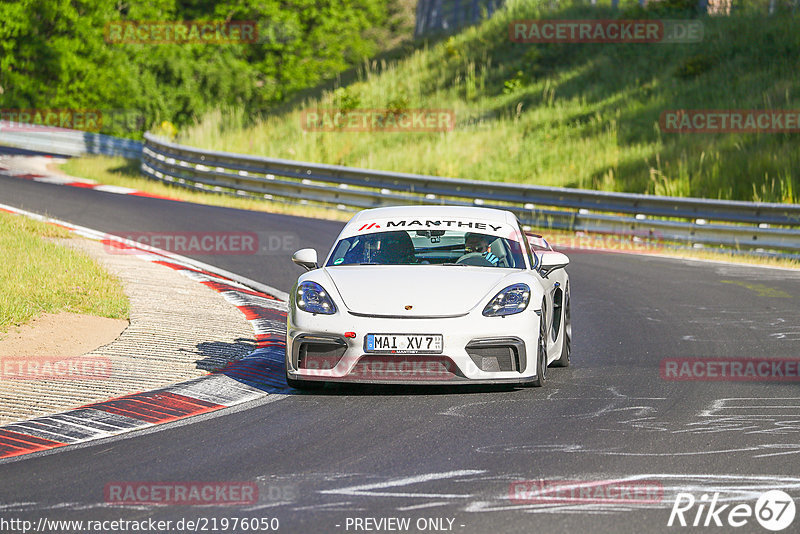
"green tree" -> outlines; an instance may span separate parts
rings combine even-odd
[[[388,23],[386,6],[378,0],[265,0],[255,1],[159,0],[147,2],[113,3],[102,0],[5,0],[0,6],[0,108],[12,108],[129,110],[145,115],[145,127],[165,119],[182,126],[211,108],[223,105],[245,105],[255,113],[279,103],[297,91],[330,78],[377,52],[382,45],[369,35],[369,30]],[[243,20],[258,22],[259,42],[238,44],[121,44],[105,42],[105,27],[111,21],[162,21],[167,20]]]

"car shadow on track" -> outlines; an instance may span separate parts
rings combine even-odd
[[[327,383],[323,388],[305,391],[292,388],[287,385],[285,378],[285,344],[278,342],[253,350],[253,344],[245,339],[238,339],[234,344],[214,342],[201,343],[198,347],[207,357],[198,362],[198,367],[209,370],[216,374],[221,374],[252,387],[270,393],[310,396],[408,396],[431,395],[457,395],[507,392],[528,389],[517,385],[473,385],[371,384]],[[243,358],[239,355],[243,353],[247,354]]]
[[[228,365],[253,353],[257,347],[252,338],[237,338],[232,343],[226,342],[213,341],[201,342],[196,345],[196,350],[203,357],[195,362],[197,368],[203,370],[213,373],[220,370]]]
[[[304,393],[320,396],[337,396],[341,395],[354,396],[394,396],[443,395],[455,395],[476,394],[500,392],[509,392],[527,388],[511,385],[446,385],[398,384],[387,385],[383,384],[354,384],[328,383],[324,388],[310,392]]]
[[[240,338],[233,343],[211,342],[198,343],[197,348],[205,357],[197,362],[197,367],[208,371],[212,374],[221,374],[254,388],[271,393],[291,394],[296,391],[288,386],[285,379],[284,344],[280,343],[271,344],[257,348],[252,339]]]

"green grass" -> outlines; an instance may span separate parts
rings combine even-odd
[[[658,121],[663,109],[800,109],[800,92],[795,90],[800,64],[800,17],[765,15],[743,9],[736,17],[704,17],[705,41],[695,44],[526,44],[509,42],[508,25],[512,20],[542,18],[638,18],[655,16],[655,12],[638,10],[629,0],[618,14],[605,7],[572,6],[553,11],[550,0],[515,1],[489,21],[454,36],[417,47],[395,62],[367,62],[351,82],[335,90],[320,89],[316,95],[260,119],[239,108],[224,108],[206,116],[179,134],[179,142],[199,147],[299,160],[474,179],[667,195],[777,202],[800,202],[800,134],[671,134],[659,132]],[[454,131],[441,133],[307,132],[301,128],[301,110],[310,108],[453,109],[458,121]],[[682,16],[666,13],[664,19]]]
[[[258,199],[192,190],[185,188],[146,178],[139,172],[139,160],[128,160],[121,157],[92,156],[70,159],[59,168],[71,176],[92,179],[102,184],[120,186],[139,190],[150,194],[162,196],[193,203],[257,211],[288,214],[334,220],[349,220],[351,213],[309,205],[289,204]]]
[[[84,253],[67,248],[46,238],[69,238],[71,234],[66,229],[12,214],[0,213],[0,307],[0,332],[6,332],[11,326],[23,324],[43,313],[72,312],[112,318],[128,318],[129,304],[120,282]]]

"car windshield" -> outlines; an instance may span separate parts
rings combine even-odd
[[[336,244],[326,266],[355,265],[417,265],[424,264],[492,267],[524,269],[525,265],[522,249],[518,241],[486,234],[453,230],[399,230],[352,236],[341,240]]]

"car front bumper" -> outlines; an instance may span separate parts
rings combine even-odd
[[[483,317],[479,310],[460,317],[432,318],[388,318],[359,316],[342,309],[334,315],[314,315],[291,308],[288,318],[286,360],[287,375],[294,380],[388,384],[524,384],[535,380],[539,324],[539,315],[531,309],[507,317]],[[365,349],[366,334],[392,334],[412,335],[442,334],[443,345],[441,354],[386,354],[368,353]],[[355,337],[345,337],[346,331]]]

